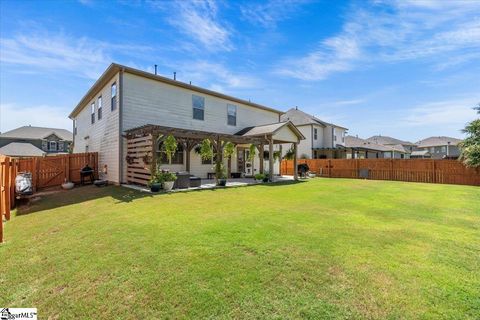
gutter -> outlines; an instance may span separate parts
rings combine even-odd
[[[122,136],[123,128],[123,98],[124,84],[123,82],[124,68],[121,68],[119,74],[119,111],[118,109],[119,115],[119,176],[119,184],[123,183],[123,134]]]

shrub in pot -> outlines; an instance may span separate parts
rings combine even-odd
[[[163,179],[163,177],[161,172],[155,172],[157,173],[153,174],[148,184],[149,187],[152,192],[159,192],[162,187]]]
[[[220,186],[226,186],[227,181],[227,177],[225,168],[223,164],[224,163],[217,162],[215,168],[215,172],[217,180],[217,185]]]
[[[265,182],[266,175],[261,173],[257,173],[259,174],[255,174],[254,179],[257,181],[261,181]],[[268,178],[267,176],[267,180],[268,182]]]
[[[174,183],[177,178],[177,177],[174,173],[168,172],[162,172],[163,189],[166,191],[170,191],[173,189]]]

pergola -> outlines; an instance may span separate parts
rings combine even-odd
[[[248,144],[252,144],[256,146],[259,151],[260,165],[259,171],[264,174],[264,155],[263,151],[265,146],[269,145],[269,167],[273,168],[274,163],[273,152],[273,144],[279,144],[292,143],[294,151],[294,165],[296,168],[297,156],[297,145],[304,137],[292,123],[287,121],[273,124],[246,128],[234,134],[219,133],[188,129],[175,128],[171,127],[149,124],[127,130],[125,136],[127,139],[127,157],[132,157],[127,170],[144,176],[148,173],[138,166],[138,159],[146,155],[151,154],[152,158],[149,165],[155,165],[156,161],[156,146],[158,142],[170,135],[176,138],[177,143],[181,143],[186,153],[185,169],[190,172],[190,153],[192,149],[206,139],[210,140],[216,152],[217,161],[223,161],[223,148],[226,142],[230,142],[235,145]],[[270,170],[269,175],[270,180],[273,181],[273,170]],[[285,128],[291,131],[292,135],[285,134]],[[297,179],[297,173],[295,169],[294,178]],[[139,182],[138,177],[132,182]]]

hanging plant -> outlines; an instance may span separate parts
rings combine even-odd
[[[171,161],[174,154],[176,153],[178,145],[175,138],[171,135],[169,135],[163,142],[162,146],[162,150],[165,154],[167,158],[169,164],[171,164]]]
[[[284,159],[289,160],[293,160],[295,152],[294,153],[293,147],[289,149],[286,153],[284,157]]]
[[[131,156],[127,155],[126,157],[126,161],[128,165],[129,164],[130,165],[134,163],[135,158]]]
[[[235,145],[231,142],[226,142],[223,149],[224,155],[227,159],[231,157],[235,152]]]
[[[151,164],[152,160],[153,156],[152,158],[152,154],[149,150],[142,158],[143,162],[148,165]]]
[[[202,160],[207,161],[212,159],[213,157],[213,149],[211,143],[209,139],[205,139],[201,141],[199,153],[200,153]]]
[[[252,143],[249,147],[249,155],[247,160],[251,162],[253,162],[254,159],[256,154],[256,146],[253,144]]]
[[[274,151],[273,156],[274,160],[276,161],[281,158],[281,151]]]

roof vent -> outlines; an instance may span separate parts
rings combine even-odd
[[[155,75],[157,75],[157,63],[156,65],[155,63],[154,68]]]

